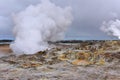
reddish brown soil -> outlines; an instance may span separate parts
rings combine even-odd
[[[0,45],[0,55],[3,54],[8,55],[12,52],[10,48],[9,49],[9,45]]]

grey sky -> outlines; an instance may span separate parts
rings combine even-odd
[[[71,25],[66,33],[66,38],[73,39],[92,39],[111,39],[111,37],[110,37],[101,31],[100,28],[103,22],[108,20],[118,18],[119,20],[120,8],[120,0],[50,0],[53,2],[58,5],[63,6],[61,7],[67,6],[71,6],[73,9],[74,20],[72,25]],[[41,0],[0,0],[0,31],[0,35],[12,35],[12,27],[14,26],[12,20],[11,15],[14,13],[18,12],[22,10],[26,7],[31,4],[36,4]]]

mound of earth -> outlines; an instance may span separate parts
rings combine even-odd
[[[62,42],[50,43],[55,46],[55,47],[49,50],[43,51],[44,52],[39,52],[33,55],[23,55],[17,56],[13,54],[12,53],[8,46],[10,45],[0,45],[1,54],[2,53],[6,52],[8,54],[3,56],[0,59],[0,80],[120,80],[120,41],[83,41],[81,42],[76,42],[78,43],[72,42]]]

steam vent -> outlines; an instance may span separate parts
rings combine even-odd
[[[120,80],[120,0],[0,0],[0,80]]]

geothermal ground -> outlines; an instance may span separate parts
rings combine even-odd
[[[18,56],[14,55],[7,45],[0,45],[0,80],[120,80],[120,41],[59,41],[61,42],[51,43],[50,44],[54,45],[54,48],[47,50],[46,51],[37,53],[33,55],[22,55]]]

